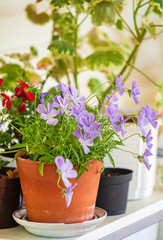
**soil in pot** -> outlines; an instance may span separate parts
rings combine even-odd
[[[132,171],[127,169],[115,168],[117,169],[111,168],[105,168],[104,172],[101,175],[101,177],[97,196],[96,205],[98,207],[102,208],[107,211],[108,216],[109,215],[116,215],[125,213],[126,209],[129,183],[132,177]]]
[[[84,170],[84,172],[77,182],[77,186],[73,190],[73,194],[71,203],[69,207],[66,206],[65,196],[63,199],[62,196],[62,190],[57,186],[58,176],[57,169],[55,164],[44,164],[44,172],[43,176],[40,175],[39,170],[39,162],[34,162],[21,157],[17,157],[16,161],[17,161],[18,170],[22,188],[23,195],[27,212],[27,216],[30,221],[38,222],[57,223],[73,223],[80,222],[93,219],[93,217],[95,206],[100,177],[100,171],[102,167],[102,163],[97,161],[91,160],[91,164],[88,165],[88,172]],[[76,183],[75,179],[70,180],[73,186]],[[60,184],[63,188],[64,187],[61,179]]]
[[[17,224],[12,217],[13,212],[21,207],[22,198],[21,197],[21,188],[19,178],[1,178],[0,181],[0,229],[7,228],[9,228],[17,226]],[[7,170],[12,170],[15,168],[8,168],[4,167],[0,170],[0,174],[1,174],[4,176]]]

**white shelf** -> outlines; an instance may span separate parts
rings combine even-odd
[[[75,238],[67,238],[67,240],[73,240],[71,239],[80,240],[85,240],[92,239],[90,240],[107,239],[121,239],[117,236],[125,237],[151,225],[162,220],[163,220],[163,193],[155,193],[150,197],[143,200],[132,201],[128,201],[127,205],[127,209],[125,214],[114,216],[108,216],[103,223],[97,226],[95,230],[88,233],[82,236]],[[14,240],[12,239],[19,240],[25,239],[32,240],[43,240],[52,239],[59,240],[59,238],[47,238],[35,236],[29,233],[23,228],[23,227],[19,226],[14,228],[8,229],[0,229],[0,239],[3,240]]]

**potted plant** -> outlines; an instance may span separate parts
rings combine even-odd
[[[22,202],[21,193],[21,189],[20,182],[18,177],[18,173],[17,169],[11,168],[5,166],[9,163],[5,161],[0,161],[0,217],[0,229],[7,228],[9,228],[17,226],[17,224],[12,217],[13,212],[21,207],[21,200]]]
[[[112,149],[119,149],[125,143],[118,133],[121,132],[123,137],[127,132],[124,128],[124,124],[130,117],[125,118],[118,113],[117,97],[116,92],[122,96],[125,92],[132,97],[136,105],[139,101],[138,96],[140,93],[136,81],[133,79],[132,89],[126,89],[122,81],[121,77],[117,77],[112,87],[112,91],[110,95],[105,98],[105,105],[99,110],[97,106],[92,107],[89,103],[94,96],[92,95],[87,99],[84,97],[80,97],[76,88],[61,83],[54,88],[49,92],[43,93],[39,91],[35,96],[35,102],[34,113],[26,120],[24,125],[20,124],[18,131],[22,134],[22,143],[16,145],[10,148],[17,152],[16,159],[28,218],[30,221],[49,222],[59,222],[70,223],[79,222],[92,219],[94,210],[99,181],[104,157],[108,155],[113,166],[115,167],[114,161],[111,155]],[[150,109],[152,108],[148,105],[143,106],[138,118],[135,116],[131,117],[138,126],[143,134],[139,136],[146,142],[147,147],[142,156],[138,154],[133,153],[139,161],[144,163],[149,170],[151,166],[147,157],[151,155],[152,141],[151,132],[146,133],[144,127],[149,123],[155,128],[157,124],[156,118],[158,114]],[[38,195],[34,196],[37,191]]]
[[[21,115],[21,124],[24,124],[25,120],[25,119],[29,117],[33,108],[35,96],[34,97],[35,89],[32,85],[31,87],[26,83],[25,85],[22,80],[19,79],[16,83],[13,84],[14,88],[10,86],[11,87],[6,86],[6,82],[4,79],[0,79],[1,94],[2,100],[1,106],[2,110],[2,113],[0,119],[2,123],[3,121],[3,125],[1,125],[0,134],[0,147],[1,151],[0,152],[4,152],[6,151],[12,146],[17,143],[21,143],[22,139],[22,136],[17,129],[18,125],[17,124],[18,119]],[[11,152],[7,154],[0,155],[0,160],[7,161],[9,161],[8,167],[16,167],[16,163],[12,161],[15,154],[16,153],[9,151]],[[14,128],[13,126],[14,123]]]

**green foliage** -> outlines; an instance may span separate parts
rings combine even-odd
[[[49,50],[56,53],[57,54],[61,55],[65,55],[76,56],[76,51],[74,47],[67,41],[63,40],[55,40],[57,41],[53,41],[48,47]]]
[[[106,1],[103,1],[101,2],[95,6],[91,15],[92,19],[92,23],[98,26],[107,24],[106,25],[110,26],[114,24],[115,24],[116,20],[116,12],[114,7],[113,4]]]
[[[61,8],[69,3],[69,1],[67,0],[53,0],[49,3],[53,6],[59,8]]]
[[[12,139],[11,134],[8,132],[2,132],[1,130],[0,135],[0,148],[3,149],[8,149],[8,145],[11,143]]]
[[[36,24],[43,25],[49,22],[49,18],[50,19],[48,14],[44,12],[38,14],[36,8],[37,7],[33,4],[28,4],[30,5],[27,5],[25,9],[27,16],[29,20]]]
[[[151,3],[151,5],[156,6],[159,10],[163,12],[163,1],[161,0],[152,0]]]
[[[86,64],[89,69],[93,70],[108,71],[112,71],[118,68],[124,64],[125,59],[123,55],[122,50],[117,48],[109,48],[111,49],[103,50],[99,50],[90,55],[86,58]]]
[[[90,151],[87,155],[84,151],[82,144],[79,142],[77,137],[73,135],[73,132],[79,128],[78,123],[73,115],[68,115],[64,112],[62,115],[58,114],[54,117],[59,121],[55,126],[47,124],[46,120],[40,118],[40,113],[36,113],[30,116],[30,118],[25,118],[21,115],[17,117],[15,122],[11,123],[14,125],[23,133],[21,143],[15,145],[10,148],[10,152],[16,151],[20,152],[22,151],[27,153],[28,158],[39,162],[39,171],[42,176],[43,174],[44,164],[49,163],[54,164],[57,156],[63,156],[64,159],[69,158],[73,164],[75,168],[79,170],[78,179],[86,169],[87,172],[87,166],[92,158],[93,159],[103,162],[104,157],[108,154],[111,163],[115,168],[115,164],[111,154],[112,149],[115,149],[119,146],[124,146],[123,141],[119,135],[115,132],[109,119],[107,115],[99,112],[97,108],[94,108],[95,117],[94,121],[98,121],[99,124],[102,125],[101,137],[97,136],[97,137],[93,139],[93,145],[89,147]],[[60,96],[60,92],[54,88],[49,91],[49,95],[45,97],[45,107],[48,101],[52,103],[53,96]],[[97,83],[95,85],[100,83],[98,79],[91,79]],[[85,107],[88,112],[90,109],[89,105]],[[39,102],[39,98],[37,97],[36,101],[38,106]],[[70,107],[73,102],[70,98]],[[81,128],[82,134],[84,134],[84,130]],[[39,91],[36,97],[41,92]],[[98,92],[100,88],[100,85],[99,87]]]
[[[30,51],[32,55],[37,57],[38,55],[37,49],[35,47],[31,46],[30,49]]]
[[[0,170],[2,167],[6,167],[7,166],[9,162],[7,161],[0,160]]]
[[[156,36],[156,31],[155,27],[150,27],[155,24],[153,24],[153,23],[149,18],[145,17],[143,23],[143,25],[145,28],[154,39]]]
[[[91,92],[95,93],[97,96],[102,97],[103,95],[103,89],[101,83],[98,79],[94,78],[91,78],[88,83],[88,87],[90,88]]]
[[[13,89],[15,85],[16,80],[18,80],[21,74],[22,68],[17,64],[9,63],[5,65],[0,68],[0,75],[1,73],[4,81],[2,87],[2,89]]]

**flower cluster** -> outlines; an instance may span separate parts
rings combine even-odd
[[[19,112],[22,112],[26,110],[26,104],[24,103],[26,100],[33,101],[35,100],[35,96],[29,91],[26,91],[27,88],[29,88],[29,85],[24,82],[20,79],[18,79],[20,80],[16,82],[18,82],[20,86],[16,87],[14,91],[15,91],[15,94],[9,97],[9,96],[4,93],[1,93],[1,96],[4,98],[2,102],[2,106],[5,107],[5,106],[9,109],[11,109],[12,105],[12,101],[13,101],[15,97],[20,98],[22,98],[23,101],[20,107]],[[0,88],[3,82],[3,79],[0,79]]]
[[[56,164],[59,177],[58,185],[62,190],[63,194],[65,195],[67,207],[70,205],[73,193],[73,190],[77,184],[72,185],[69,179],[75,178],[78,179],[86,169],[91,159],[103,162],[104,157],[108,154],[108,155],[114,167],[114,161],[111,156],[112,149],[119,149],[119,146],[124,145],[123,140],[120,135],[117,140],[118,131],[124,137],[126,133],[125,124],[132,117],[130,116],[125,117],[119,113],[117,103],[118,99],[117,92],[121,96],[126,92],[130,96],[131,96],[136,104],[140,103],[138,97],[140,93],[139,89],[135,80],[133,80],[131,89],[126,89],[121,77],[117,77],[110,95],[106,97],[103,109],[100,112],[97,107],[91,108],[88,106],[89,98],[86,103],[86,97],[79,97],[79,92],[75,87],[66,85],[61,83],[50,92],[40,93],[36,102],[40,99],[40,101],[35,110],[35,115],[29,118],[24,128],[21,125],[21,132],[23,133],[22,144],[19,144],[16,151],[24,150],[28,154],[30,159],[36,160],[42,165],[39,169],[42,176],[43,174],[43,165],[46,163],[51,163]],[[152,145],[151,129],[147,134],[144,128],[149,122],[155,129],[157,125],[156,119],[157,113],[151,110],[151,108],[148,104],[145,106],[141,106],[142,109],[136,121],[134,115],[134,121],[138,126],[142,134],[138,133],[146,144],[147,147],[142,157],[136,153],[132,153],[137,157],[139,161],[143,162],[148,170],[152,166],[149,162],[148,157],[152,155],[151,151]],[[22,97],[23,101],[28,98],[30,101],[29,92],[27,95],[25,90],[29,86],[19,80],[20,85],[15,91],[17,97]],[[65,188],[61,187],[59,182],[61,177]]]

